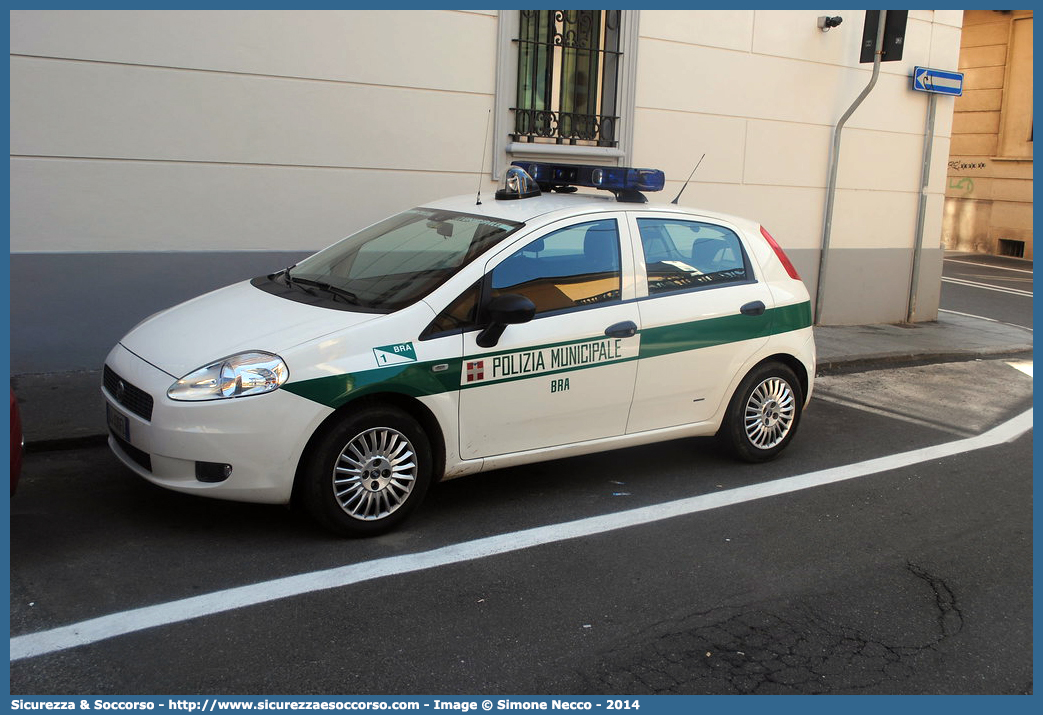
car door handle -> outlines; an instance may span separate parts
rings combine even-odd
[[[633,337],[637,331],[637,325],[632,321],[623,321],[609,326],[605,331],[605,335],[609,337],[624,338]]]
[[[754,301],[744,305],[740,308],[740,312],[744,315],[753,316],[759,316],[764,314],[766,307],[762,301]]]

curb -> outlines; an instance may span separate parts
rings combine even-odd
[[[956,362],[965,362],[984,359],[1022,358],[1033,354],[1032,346],[1021,345],[979,349],[971,351],[955,351],[926,354],[908,353],[885,353],[876,355],[856,356],[845,356],[820,360],[817,365],[816,376],[833,375],[884,369]]]

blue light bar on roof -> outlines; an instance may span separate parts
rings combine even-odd
[[[654,169],[623,167],[608,167],[584,165],[517,161],[511,164],[523,169],[545,190],[582,186],[612,191],[621,201],[646,201],[639,191],[661,191],[665,184],[665,176],[662,171]]]

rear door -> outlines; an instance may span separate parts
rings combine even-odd
[[[632,409],[626,430],[631,433],[710,420],[720,407],[734,375],[769,338],[772,296],[743,245],[738,228],[719,222],[669,214],[629,213],[636,262],[641,326],[641,351]]]

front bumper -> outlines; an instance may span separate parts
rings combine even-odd
[[[289,503],[299,458],[312,434],[333,409],[282,390],[250,397],[202,402],[179,402],[166,398],[166,391],[176,380],[118,344],[106,358],[106,366],[127,384],[152,397],[151,415],[137,404],[131,409],[124,393],[123,405],[105,385],[101,388],[109,410],[117,414],[110,422],[109,447],[126,466],[153,483],[176,491],[238,501],[269,503]],[[202,481],[197,477],[197,462],[231,466],[231,474],[220,482]],[[128,434],[117,434],[115,430],[125,426]]]

